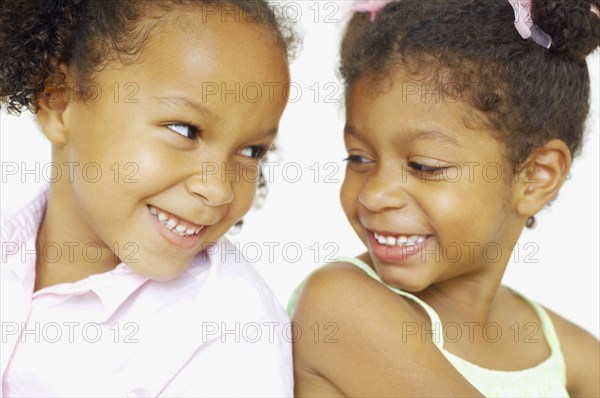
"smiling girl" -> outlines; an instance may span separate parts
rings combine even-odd
[[[52,144],[53,181],[23,210],[2,220],[1,312],[2,316],[1,383],[2,396],[217,396],[282,396],[292,394],[291,349],[280,330],[288,320],[272,293],[248,262],[240,261],[222,236],[248,212],[254,200],[262,157],[273,143],[288,98],[285,88],[289,86],[288,53],[292,40],[265,1],[157,1],[34,0],[3,2],[0,24],[0,96],[7,110],[17,114],[26,109],[34,111],[43,134]],[[206,87],[234,88],[248,84],[271,88],[264,95],[247,100],[244,96],[215,94]],[[117,86],[131,95],[119,97],[111,94]]]
[[[356,258],[345,257],[314,272],[291,303],[297,328],[293,347],[297,396],[490,396],[502,397],[599,396],[600,390],[599,343],[592,335],[501,284],[502,277],[522,230],[533,225],[535,215],[556,197],[581,146],[589,105],[590,83],[585,57],[600,45],[600,21],[597,0],[428,0],[420,1],[363,1],[350,21],[341,46],[341,72],[346,84],[346,123],[344,134],[348,164],[341,192],[341,205],[354,231],[368,250]],[[531,283],[544,283],[544,274]]]

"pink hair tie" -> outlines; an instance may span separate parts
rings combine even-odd
[[[387,4],[392,2],[394,0],[357,0],[351,9],[355,12],[366,13],[370,13],[371,16],[370,19],[372,23],[375,20],[377,13],[387,5]]]
[[[552,43],[552,38],[537,26],[532,19],[532,0],[508,0],[514,10],[515,16],[515,27],[524,40],[531,38],[538,44],[548,49]]]

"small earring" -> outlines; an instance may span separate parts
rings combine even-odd
[[[536,221],[534,216],[532,216],[528,218],[526,222],[526,227],[529,228],[533,228],[535,225]]]

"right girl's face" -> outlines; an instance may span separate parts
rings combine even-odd
[[[433,91],[424,83],[398,70],[393,74],[389,87],[384,80],[376,89],[385,89],[376,93],[368,78],[360,78],[350,89],[347,99],[347,118],[344,136],[349,159],[341,194],[342,206],[354,230],[369,250],[369,261],[386,283],[408,291],[419,292],[434,283],[448,280],[459,275],[471,274],[475,279],[488,274],[500,275],[522,227],[511,200],[511,173],[503,154],[503,146],[481,127],[467,126],[473,111],[459,100],[445,101],[442,93]]]
[[[76,164],[73,182],[58,183],[56,187],[62,208],[62,228],[81,243],[93,243],[120,251],[120,258],[134,271],[158,280],[168,280],[180,275],[196,254],[218,239],[250,209],[255,195],[259,160],[272,144],[286,103],[289,74],[286,58],[269,27],[229,17],[222,23],[220,15],[207,16],[188,8],[185,13],[174,11],[149,35],[139,59],[131,64],[112,63],[94,76],[94,84],[88,91],[88,101],[77,100],[69,104],[63,113],[66,141],[53,147],[54,162]]]

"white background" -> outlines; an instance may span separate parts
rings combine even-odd
[[[292,66],[292,76],[296,89],[291,92],[293,97],[282,120],[278,143],[280,151],[271,158],[272,163],[268,198],[264,207],[249,214],[241,233],[230,236],[261,273],[284,305],[295,286],[312,270],[333,256],[355,256],[365,249],[354,235],[339,206],[338,195],[344,167],[342,160],[345,156],[342,137],[344,119],[341,84],[336,76],[338,45],[342,27],[347,15],[346,4],[330,1],[303,1],[284,7],[280,1],[279,11],[287,14],[289,19],[297,20],[304,37],[304,49]],[[598,336],[599,332],[599,171],[599,137],[600,127],[599,106],[600,78],[599,54],[595,53],[588,60],[592,82],[592,106],[583,153],[576,159],[569,178],[555,203],[537,216],[538,227],[524,232],[521,238],[519,258],[509,265],[504,282]],[[41,166],[50,161],[50,147],[28,113],[16,118],[2,112],[0,117],[1,159],[3,167],[10,162],[25,162],[31,170],[37,161]],[[3,211],[14,211],[38,190],[34,175],[6,176],[3,168],[1,198]]]

